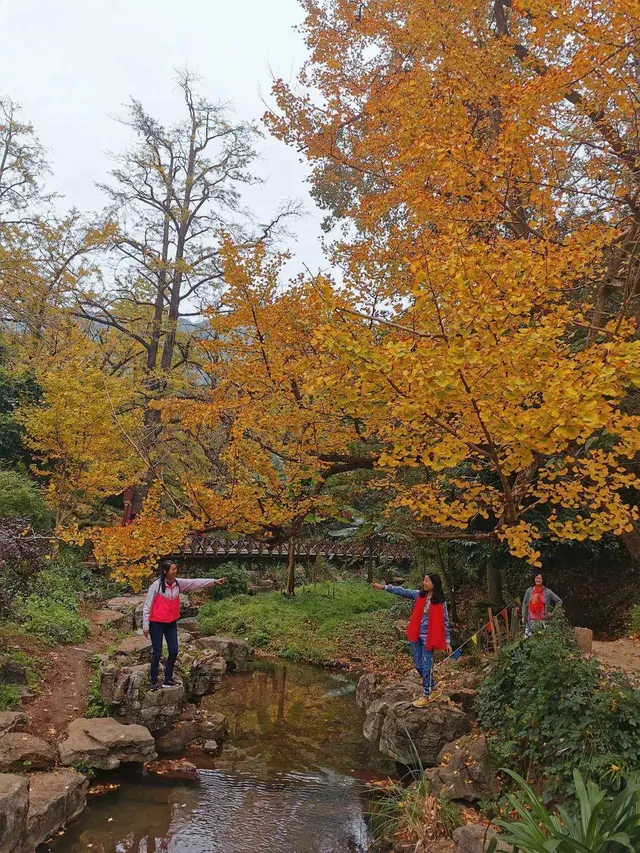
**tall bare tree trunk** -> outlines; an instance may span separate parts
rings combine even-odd
[[[287,587],[287,596],[294,596],[295,594],[295,537],[291,536],[288,545],[288,564]]]
[[[501,570],[496,559],[495,553],[492,550],[487,562],[487,590],[488,598],[492,606],[499,610],[503,609],[504,603],[503,598],[502,575]]]

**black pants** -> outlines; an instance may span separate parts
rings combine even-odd
[[[172,680],[173,676],[173,669],[178,654],[177,621],[169,623],[157,622],[150,621],[149,626],[149,632],[153,650],[152,657],[150,675],[150,680],[152,684],[157,682],[160,659],[162,653],[163,637],[166,639],[168,654],[165,667],[164,678],[165,683]]]

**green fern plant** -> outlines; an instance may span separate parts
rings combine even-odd
[[[620,793],[614,795],[592,782],[586,783],[578,770],[573,773],[578,808],[573,812],[559,806],[556,814],[550,813],[529,785],[516,773],[505,770],[516,782],[522,790],[520,797],[510,796],[511,805],[521,818],[519,822],[497,821],[504,833],[499,840],[513,846],[514,852],[527,853],[638,853],[640,849],[640,775],[634,774]],[[497,847],[498,839],[493,838],[486,853],[493,853]]]

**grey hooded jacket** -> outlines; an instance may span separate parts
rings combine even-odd
[[[549,616],[550,612],[557,606],[563,604],[562,599],[549,588],[545,588],[545,618]],[[533,587],[529,587],[525,593],[522,605],[522,617],[523,623],[527,623],[530,621],[529,604],[533,590]]]

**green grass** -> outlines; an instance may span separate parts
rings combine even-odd
[[[21,695],[19,690],[16,686],[2,684],[0,687],[0,712],[5,711],[11,711],[16,709],[20,705]]]
[[[375,591],[364,583],[349,582],[340,584],[321,584],[298,591],[292,600],[279,593],[260,594],[252,597],[242,595],[216,602],[207,602],[200,610],[199,616],[203,634],[226,634],[248,640],[251,644],[272,655],[328,666],[343,663],[359,663],[381,669],[396,669],[400,664],[406,668],[403,643],[396,635],[389,609],[392,599],[384,593]]]

